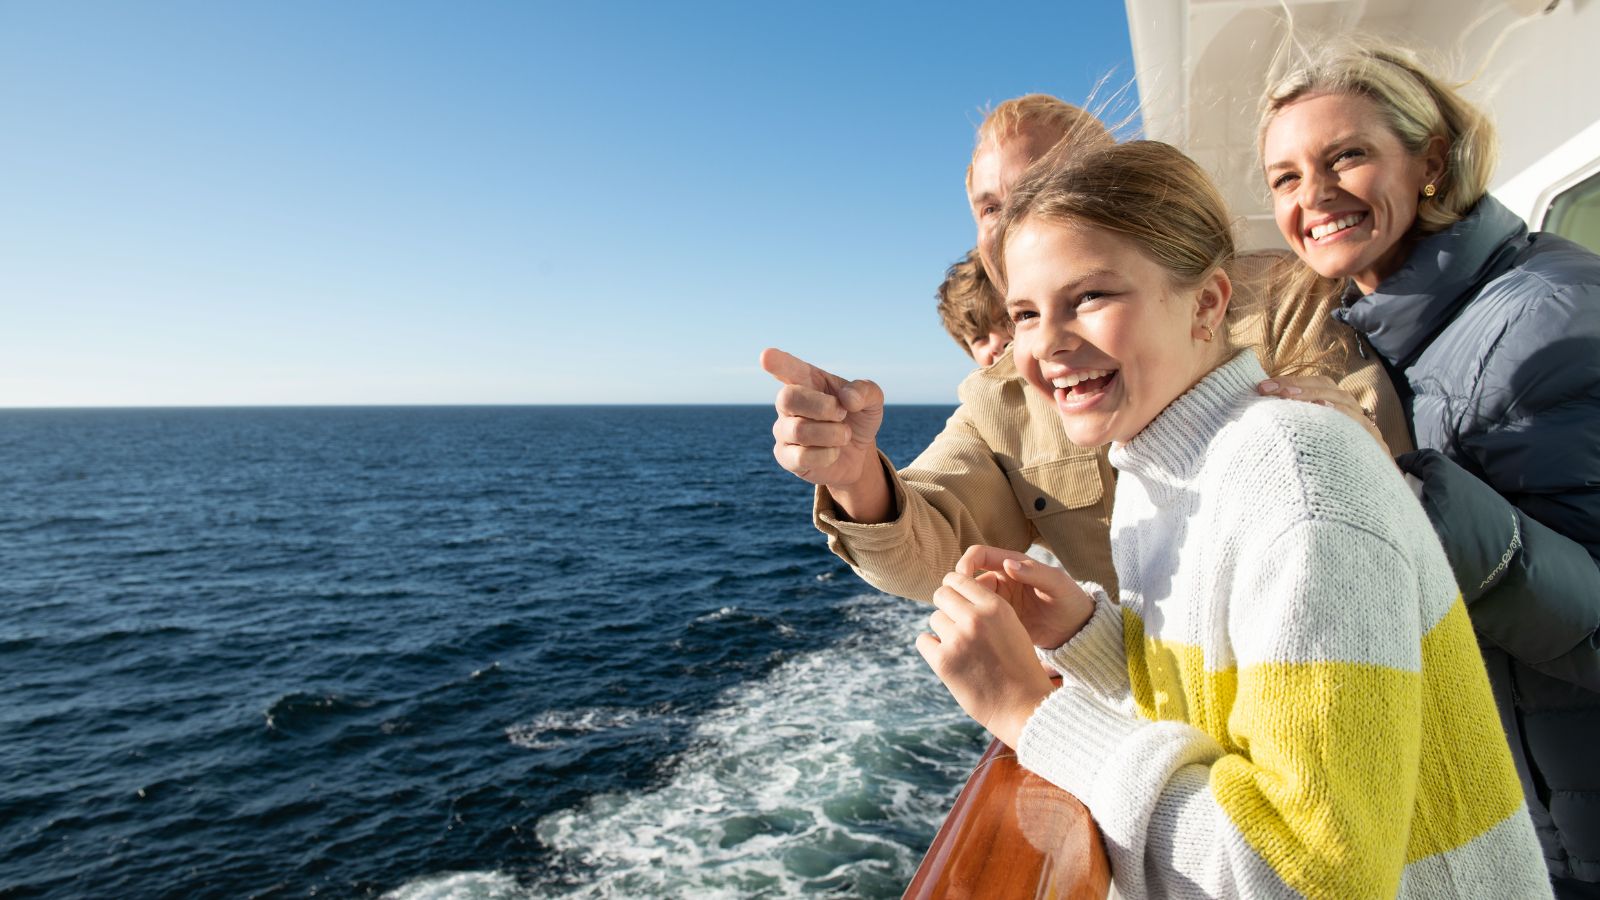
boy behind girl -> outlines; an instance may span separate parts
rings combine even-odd
[[[949,267],[937,293],[939,299],[938,310],[944,328],[981,369],[994,364],[1011,342],[1012,331],[1002,298],[983,267],[978,251],[974,248],[965,258]]]

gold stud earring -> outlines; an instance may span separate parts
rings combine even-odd
[[[1437,190],[1433,183],[1428,183],[1422,190],[1423,196],[1431,198],[1436,194]]]

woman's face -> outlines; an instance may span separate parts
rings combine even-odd
[[[1006,240],[1003,251],[1008,281],[1007,308],[1015,325],[1013,357],[1026,382],[1052,399],[1071,441],[1086,448],[1132,438],[1215,365],[1216,344],[1205,342],[1203,324],[1219,330],[1231,287],[1220,270],[1195,290],[1174,288],[1169,273],[1127,238],[1090,225],[1029,218]]]
[[[1365,294],[1373,291],[1383,279],[1400,267],[1410,250],[1405,239],[1415,221],[1422,188],[1443,174],[1443,154],[1432,148],[1421,157],[1410,153],[1383,119],[1376,104],[1365,96],[1343,93],[1321,93],[1301,98],[1280,109],[1268,124],[1263,143],[1266,181],[1272,194],[1275,220],[1290,248],[1315,272],[1329,278],[1351,278]]]

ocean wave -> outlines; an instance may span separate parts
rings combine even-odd
[[[337,694],[320,694],[296,691],[280,696],[264,711],[266,727],[271,732],[283,734],[295,734],[321,725],[332,719],[369,708],[373,705],[372,701],[362,700],[351,700]]]
[[[90,529],[99,532],[118,527],[127,527],[132,523],[109,520],[101,516],[72,514],[66,514],[46,517],[32,522],[26,522],[16,527],[9,527],[3,530],[18,534],[27,534],[33,532],[60,529]]]
[[[514,746],[531,750],[553,750],[580,736],[635,728],[647,721],[652,728],[658,728],[681,722],[678,717],[663,714],[658,711],[626,707],[590,707],[576,710],[562,710],[546,712],[529,721],[508,726],[505,730],[506,737]]]
[[[382,895],[380,900],[517,900],[532,896],[528,891],[520,887],[513,876],[497,871],[439,873],[418,878]]]
[[[716,610],[696,616],[692,621],[696,623],[718,622],[728,618],[740,612],[736,606],[723,606]]]
[[[65,650],[104,649],[109,646],[130,642],[136,643],[158,639],[168,639],[193,635],[197,633],[196,629],[174,625],[154,625],[144,627],[111,629],[67,636],[24,635],[0,640],[0,650],[9,653],[36,649]]]
[[[488,546],[515,544],[517,539],[512,535],[496,533],[488,534],[445,538],[438,542],[437,547],[443,550],[453,550],[470,549]]]
[[[595,897],[656,896],[736,897],[830,891],[859,896],[899,896],[921,855],[911,847],[929,842],[958,785],[983,746],[981,733],[966,719],[914,650],[913,642],[924,616],[919,608],[877,594],[848,605],[863,630],[855,640],[797,655],[758,680],[728,691],[721,706],[695,724],[689,750],[668,765],[666,782],[646,792],[601,794],[537,822],[537,838],[558,857],[565,880],[539,885],[549,894]]]

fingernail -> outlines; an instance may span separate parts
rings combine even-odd
[[[1280,387],[1279,383],[1269,380],[1261,383],[1259,386],[1262,391],[1268,393],[1274,393],[1278,391]]]

